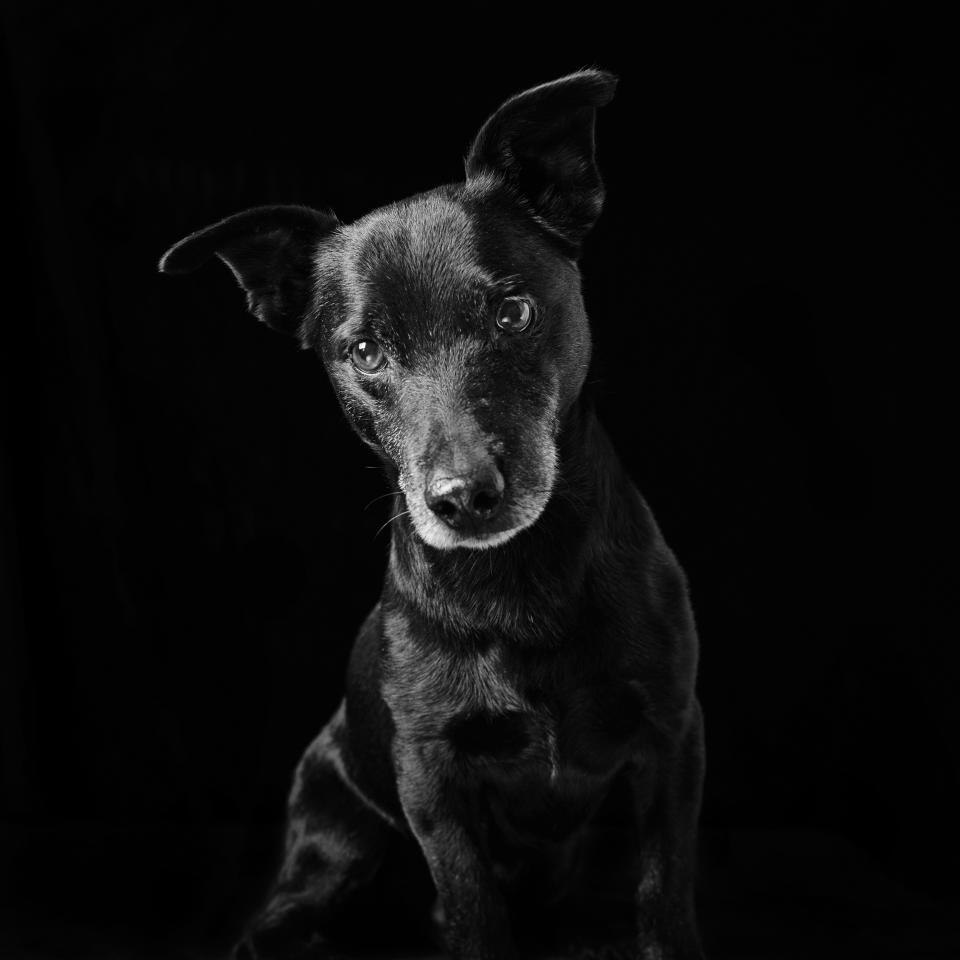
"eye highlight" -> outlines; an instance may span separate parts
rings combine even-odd
[[[529,327],[533,316],[533,307],[531,301],[526,298],[518,296],[512,296],[504,299],[498,309],[496,320],[497,327],[504,332],[513,333],[520,333]]]
[[[350,356],[354,366],[362,372],[367,373],[377,372],[386,362],[386,356],[379,343],[372,339],[365,339],[357,342],[351,347]]]

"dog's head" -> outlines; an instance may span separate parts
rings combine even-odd
[[[594,157],[594,111],[612,98],[616,80],[608,74],[590,69],[529,90],[508,100],[481,128],[466,159],[466,179],[377,210],[346,226],[331,213],[291,205],[247,210],[187,237],[166,252],[159,269],[172,274],[189,272],[216,255],[229,267],[246,293],[250,311],[269,326],[293,334],[321,356],[347,417],[365,441],[394,466],[416,532],[436,549],[496,547],[536,520],[549,499],[556,477],[556,439],[561,419],[581,389],[589,361],[590,341],[576,260],[582,241],[601,211],[603,188]]]

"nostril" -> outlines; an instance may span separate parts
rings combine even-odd
[[[459,511],[457,504],[453,501],[448,499],[439,499],[431,504],[431,510],[443,519],[452,519],[456,517]]]
[[[481,490],[474,495],[471,501],[471,508],[473,513],[478,516],[487,517],[491,515],[498,507],[501,499],[500,493],[494,490]]]

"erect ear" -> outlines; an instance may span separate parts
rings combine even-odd
[[[595,161],[594,130],[596,109],[612,100],[617,80],[611,73],[591,69],[572,74],[525,91],[507,100],[487,121],[477,135],[466,161],[467,180],[489,173],[499,174],[519,192],[543,226],[575,252],[600,213],[604,194],[603,184]]]
[[[168,250],[159,262],[159,271],[169,274],[184,274],[195,270],[216,255],[228,266],[246,293],[249,311],[268,326],[286,333],[295,333],[309,305],[313,259],[318,242],[340,224],[332,212],[315,210],[307,207],[288,205],[258,207],[237,214],[187,236]]]

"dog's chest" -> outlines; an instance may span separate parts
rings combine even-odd
[[[637,750],[645,724],[644,700],[639,685],[619,676],[563,674],[561,680],[542,673],[532,676],[516,668],[503,648],[495,646],[483,652],[449,654],[439,651],[425,658],[412,656],[413,650],[395,644],[384,692],[399,733],[405,740],[440,745],[449,760],[478,772],[484,779],[531,780],[560,787],[567,778],[607,778]]]

